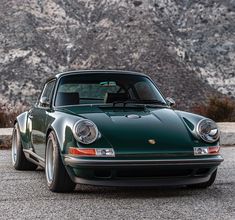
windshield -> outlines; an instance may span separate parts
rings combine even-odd
[[[59,83],[55,100],[55,106],[77,105],[80,104],[103,104],[124,102],[147,103],[153,103],[166,104],[165,100],[155,86],[147,77],[143,76],[127,74],[105,74],[98,73],[94,74],[85,74],[69,75],[61,77]]]

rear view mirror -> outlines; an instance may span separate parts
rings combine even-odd
[[[103,82],[100,82],[100,85],[104,87],[111,87],[116,86],[116,82],[114,81],[107,81]]]
[[[50,105],[50,100],[46,97],[42,97],[40,100],[40,105],[43,107],[49,107]]]
[[[177,104],[176,103],[173,98],[167,97],[166,100],[168,105],[172,107],[173,107]]]

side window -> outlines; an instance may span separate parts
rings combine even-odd
[[[53,89],[55,84],[55,80],[54,80],[52,81],[51,81],[45,84],[44,89],[43,87],[43,92],[41,94],[39,104],[40,107],[44,107],[50,104],[51,102],[52,97],[53,93]]]

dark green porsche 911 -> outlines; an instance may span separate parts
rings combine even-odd
[[[62,73],[57,75],[46,82],[39,98],[34,107],[18,116],[14,125],[12,145],[12,161],[16,170],[35,170],[38,166],[45,167],[47,185],[52,192],[68,192],[74,190],[76,184],[84,184],[108,186],[159,186],[180,185],[204,188],[212,185],[216,177],[217,167],[224,160],[219,153],[220,148],[219,141],[219,131],[215,122],[202,116],[172,109],[174,102],[170,97],[165,99],[153,81],[147,76],[140,73],[124,71],[95,71],[77,71]]]

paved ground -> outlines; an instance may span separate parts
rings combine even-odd
[[[12,168],[10,160],[10,151],[0,151],[0,219],[97,219],[101,220],[106,219],[191,219],[216,220],[221,219],[226,220],[228,219],[235,220],[235,147],[226,147],[222,151],[225,161],[219,169],[217,180],[211,188],[203,190],[191,190],[182,188],[154,189],[131,189],[109,188],[81,186],[75,193],[69,194],[56,194],[47,190],[45,183],[44,171],[38,171],[34,172],[28,171],[16,171]]]

